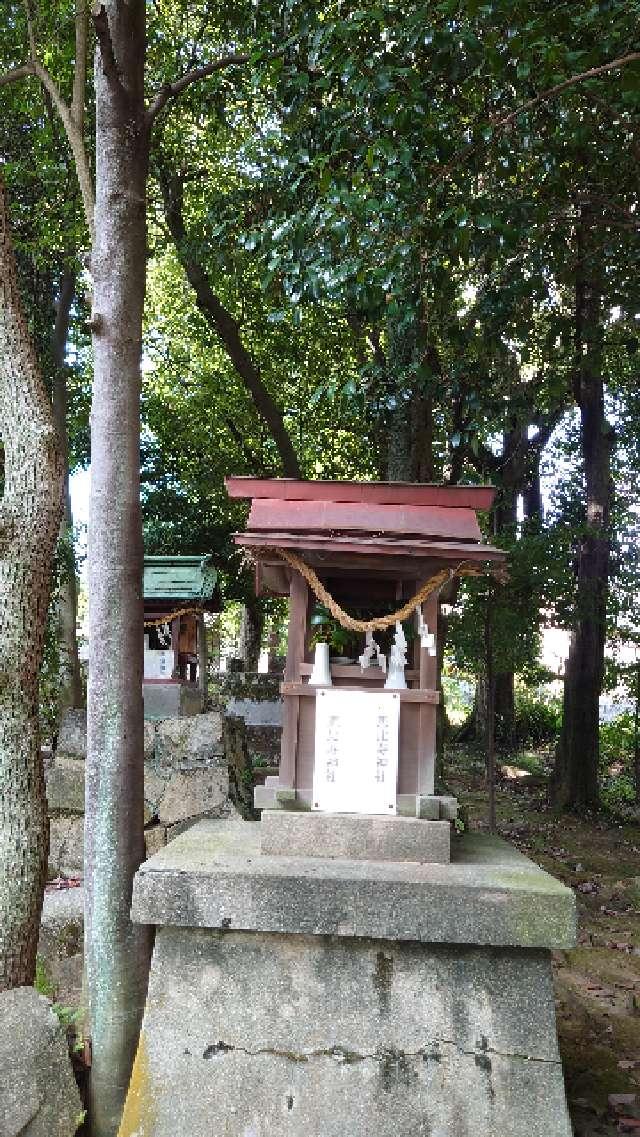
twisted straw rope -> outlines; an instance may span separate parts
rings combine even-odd
[[[166,623],[170,623],[175,619],[184,615],[191,614],[197,614],[200,610],[199,608],[191,607],[184,607],[186,608],[179,609],[167,615],[152,619],[144,620],[144,627],[159,626]]]
[[[334,599],[323,585],[312,568],[308,565],[296,554],[282,548],[269,549],[303,576],[319,601],[327,608],[342,627],[355,632],[381,631],[407,619],[429,595],[455,576],[477,576],[484,575],[484,571],[471,563],[463,561],[454,569],[443,569],[425,582],[414,596],[398,610],[390,615],[369,620],[360,620],[350,616]]]

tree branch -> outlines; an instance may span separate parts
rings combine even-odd
[[[123,84],[113,47],[106,8],[103,3],[97,2],[92,9],[93,23],[100,51],[101,60],[104,73],[108,81],[117,91],[120,98],[128,99],[128,94]]]
[[[36,76],[55,108],[63,125],[73,156],[87,224],[92,242],[94,235],[94,210],[95,206],[92,176],[83,136],[84,102],[84,89],[86,77],[86,54],[87,44],[86,11],[83,0],[77,0],[76,17],[76,52],[84,44],[84,55],[81,59],[76,53],[74,76],[73,100],[70,107],[64,100],[56,83],[47,68],[40,63],[37,57],[37,46],[33,29],[31,7],[29,0],[25,3],[31,60],[0,76],[0,88],[25,77]],[[84,16],[84,36],[80,26]]]
[[[187,72],[181,77],[173,82],[161,88],[149,106],[147,112],[147,124],[150,129],[156,118],[170,100],[177,97],[189,86],[193,83],[209,76],[230,66],[241,65],[249,62],[250,56],[245,53],[236,53],[225,56],[205,65]]]
[[[0,76],[0,87],[8,85],[13,82],[35,74],[34,67],[32,62],[28,62],[11,70]]]
[[[530,99],[504,117],[493,121],[491,126],[495,129],[500,129],[508,125],[521,114],[531,109],[540,103],[552,98],[564,90],[579,83],[606,73],[612,70],[619,69],[631,63],[640,61],[640,52],[632,52],[611,61],[570,77]]]
[[[493,133],[508,126],[521,114],[555,97],[563,91],[581,82],[597,77],[610,71],[619,69],[629,64],[640,61],[640,52],[633,52],[568,78],[526,101],[513,111],[503,117],[489,120]],[[439,170],[436,176],[430,184],[429,188],[439,183],[451,173],[459,164],[463,164],[479,147],[479,142],[471,142],[456,152],[449,162]]]
[[[86,77],[88,41],[88,9],[86,0],[76,0],[75,17],[75,59],[72,96],[70,107],[71,116],[75,126],[82,132],[84,120]]]
[[[197,307],[220,339],[258,414],[268,428],[281,460],[284,477],[301,478],[300,465],[290,436],[286,428],[282,412],[263,381],[260,369],[248,351],[242,338],[239,323],[227,309],[214,291],[206,271],[188,238],[183,213],[183,180],[171,172],[158,158],[158,178],[163,199],[166,219],[176,248],[176,253],[195,296]]]

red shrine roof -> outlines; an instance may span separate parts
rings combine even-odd
[[[476,512],[490,508],[495,494],[493,487],[388,482],[308,481],[230,477],[225,482],[230,498],[251,498],[251,507],[246,532],[235,536],[236,544],[249,548],[260,561],[270,559],[268,550],[278,547],[310,554],[310,561],[327,566],[355,556],[382,557],[391,569],[391,558],[437,560],[443,562],[467,560],[502,562],[505,557],[504,551],[483,543]]]

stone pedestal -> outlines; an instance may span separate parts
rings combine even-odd
[[[143,865],[135,880],[133,919],[158,926],[143,1030],[119,1137],[211,1137],[511,1137],[571,1137],[556,1041],[549,949],[574,944],[575,919],[573,894],[501,841],[473,836],[452,842],[451,865],[273,856],[260,852],[260,825],[249,823],[201,822]]]

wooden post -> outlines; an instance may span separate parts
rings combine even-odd
[[[493,613],[494,589],[489,585],[486,598],[485,633],[485,647],[486,699],[487,703],[486,714],[486,774],[488,789],[488,822],[490,833],[496,833],[496,777],[495,754],[495,688],[493,646]]]
[[[173,653],[172,679],[180,678],[179,657],[179,633],[180,619],[178,618],[171,621],[170,627],[171,629],[171,649]]]
[[[203,697],[203,708],[207,695],[208,677],[207,673],[208,659],[207,647],[206,628],[204,612],[198,613],[197,634],[198,666],[198,675],[199,687]]]
[[[286,663],[284,679],[286,683],[297,683],[300,679],[300,664],[304,658],[309,590],[303,578],[297,571],[293,571],[290,583],[290,605]],[[295,783],[299,706],[299,695],[285,695],[284,701],[279,782],[281,788],[293,788]]]
[[[417,793],[421,795],[433,795],[435,791],[435,774],[436,740],[435,735],[436,713],[435,707],[431,705],[419,705]],[[429,655],[428,649],[421,646],[419,658],[419,689],[435,690],[437,682],[437,655]],[[439,601],[439,591],[431,594],[422,606],[423,619],[430,631],[437,636],[437,621]]]

